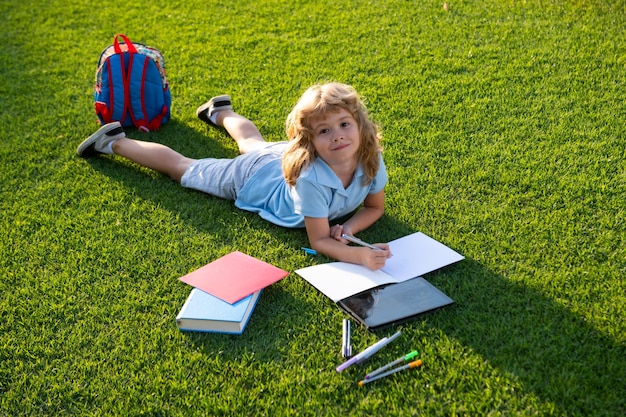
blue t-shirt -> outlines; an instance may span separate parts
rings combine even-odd
[[[380,154],[380,165],[376,175],[371,183],[364,185],[365,175],[361,166],[357,168],[353,179],[348,187],[344,188],[341,181],[327,164],[321,158],[317,158],[301,173],[294,187],[290,187],[284,180],[280,158],[270,162],[257,171],[242,188],[234,204],[241,209],[257,213],[264,219],[280,226],[293,228],[304,227],[304,217],[335,219],[349,214],[361,205],[368,194],[375,194],[384,189],[388,179],[385,165]]]

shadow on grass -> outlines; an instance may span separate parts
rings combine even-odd
[[[167,176],[137,165],[120,157],[100,156],[84,160],[94,169],[132,190],[134,194],[146,200],[153,201],[175,214],[179,215],[189,225],[201,231],[210,231],[225,237],[229,235],[228,220],[245,215],[254,223],[258,216],[235,208],[233,201],[226,200],[197,191],[183,188],[180,184]],[[222,130],[203,126],[197,131],[172,119],[158,131],[149,133],[139,132],[133,129],[126,129],[127,136],[134,139],[164,144],[186,156],[193,158],[232,158],[237,156],[236,144]],[[259,224],[268,224],[259,218]],[[222,219],[225,215],[229,219]]]
[[[492,272],[470,259],[424,277],[455,300],[455,304],[429,316],[427,323],[482,356],[490,365],[516,376],[528,392],[533,392],[544,401],[554,403],[564,414],[608,415],[626,413],[626,348],[599,332],[578,315],[532,288],[512,282]],[[257,360],[279,360],[281,349],[287,349],[291,332],[306,328],[309,323],[319,318],[320,304],[292,296],[287,290],[271,288],[265,292],[244,336],[217,340],[194,335],[188,337],[206,352],[232,348],[233,355],[243,355],[247,350],[258,353]],[[200,230],[210,230],[228,239],[229,233],[228,222],[212,222],[212,207],[217,207],[220,217],[231,207],[234,217],[242,214],[231,202],[183,189],[176,183],[164,177],[156,180],[137,168],[120,169],[122,162],[94,158],[89,160],[94,169],[132,188],[139,196],[156,202],[180,216],[183,221]],[[176,137],[176,142],[160,141],[183,153],[199,153],[191,157],[233,157],[236,153],[219,145],[210,130],[206,136],[172,120],[167,133],[156,138]],[[385,215],[376,225],[361,234],[365,240],[388,241],[417,231]],[[289,234],[286,239],[306,239],[306,233],[279,228],[259,219],[259,227],[270,228],[278,234]],[[258,216],[246,212],[253,223]],[[292,232],[302,235],[294,238]],[[207,150],[202,156],[200,148]]]
[[[524,284],[515,283],[490,271],[471,259],[466,259],[460,263],[426,275],[425,278],[455,300],[455,304],[431,315],[426,322],[429,327],[435,328],[482,356],[492,366],[515,376],[529,392],[533,392],[544,401],[554,403],[565,415],[626,415],[626,347],[596,330],[593,326],[567,308]],[[402,229],[401,225],[388,218],[382,220],[384,230]],[[403,234],[414,232],[406,229]]]
[[[430,282],[455,300],[455,304],[417,318],[416,322],[423,321],[427,327],[443,332],[450,338],[471,349],[487,361],[489,365],[512,375],[522,383],[525,392],[532,392],[542,400],[554,404],[564,415],[626,415],[626,347],[597,330],[583,318],[544,294],[521,283],[514,283],[467,258],[462,262],[423,276]],[[417,231],[394,219],[386,216],[361,236],[366,240],[391,240]],[[409,332],[412,324],[408,322],[403,325]]]
[[[185,337],[198,348],[211,356],[218,352],[226,352],[225,356],[231,360],[253,354],[257,361],[283,363],[290,351],[295,350],[298,342],[307,343],[298,336],[304,333],[307,334],[312,322],[320,322],[319,304],[301,297],[294,296],[295,292],[287,291],[279,286],[272,286],[264,290],[245,331],[242,335],[218,335],[218,337],[208,337],[205,333],[186,332]],[[309,346],[302,346],[301,352],[307,352]],[[323,325],[316,325],[317,328],[323,327]]]
[[[304,229],[288,229],[271,224],[252,213],[236,208],[233,202],[183,187],[177,182],[164,175],[140,167],[119,157],[103,156],[85,159],[93,169],[128,188],[136,196],[154,203],[176,215],[187,225],[200,232],[206,232],[218,237],[224,246],[236,246],[242,230],[233,232],[231,225],[244,223],[252,229],[267,230],[277,242],[296,242],[293,247],[299,250],[300,246],[307,245],[308,239]],[[243,335],[236,335],[217,338],[207,338],[205,333],[184,333],[192,342],[208,352],[218,352],[226,349],[233,356],[240,356],[248,352],[257,352],[256,357],[268,360],[279,359],[268,348],[268,338],[272,340],[271,345],[277,348],[289,344],[285,340],[290,332],[303,331],[319,311],[316,307],[300,298],[296,299],[279,284],[265,289]],[[237,154],[234,143],[222,130],[203,127],[197,131],[175,121],[171,121],[157,132],[143,133],[127,128],[126,135],[134,139],[162,143],[187,156],[198,158],[212,157],[219,158],[234,158]],[[299,281],[292,285],[303,286],[309,285]],[[319,256],[317,260],[324,263],[324,257]],[[228,142],[231,147],[221,145]]]

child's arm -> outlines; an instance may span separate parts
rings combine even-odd
[[[305,217],[305,224],[311,247],[319,253],[323,254],[340,261],[363,265],[372,270],[376,270],[381,268],[385,265],[386,259],[391,255],[387,244],[375,244],[382,250],[374,250],[366,247],[358,246],[349,246],[333,238],[330,234],[330,226],[327,218],[317,218]]]
[[[311,247],[320,253],[341,261],[363,265],[373,270],[381,269],[390,255],[388,244],[375,244],[383,250],[373,250],[369,248],[346,245],[347,241],[341,238],[341,232],[352,234],[364,229],[369,226],[381,217],[384,210],[384,192],[382,191],[376,194],[368,196],[364,202],[364,206],[343,226],[333,226],[332,232],[327,218],[317,218],[305,217],[305,224]],[[335,233],[339,234],[339,239],[335,239]]]
[[[353,236],[366,229],[382,217],[384,210],[385,198],[384,189],[377,193],[368,195],[364,201],[363,207],[356,212],[351,218],[342,225],[334,225],[331,229],[331,236],[343,243],[349,243],[341,237],[343,233],[348,234]]]

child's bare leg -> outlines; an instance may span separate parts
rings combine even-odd
[[[140,141],[127,138],[121,138],[112,143],[112,148],[115,154],[122,156],[143,166],[150,168],[167,175],[179,182],[182,176],[194,159],[188,158],[168,147],[157,143]]]
[[[237,142],[240,153],[243,154],[266,146],[266,142],[263,138],[257,127],[248,119],[231,110],[220,110],[216,116],[217,125],[223,126],[232,138]]]

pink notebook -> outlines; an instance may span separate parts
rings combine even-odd
[[[288,272],[239,251],[234,251],[180,278],[181,281],[206,292],[231,304],[235,303],[257,291],[266,287],[278,281],[288,275]]]

